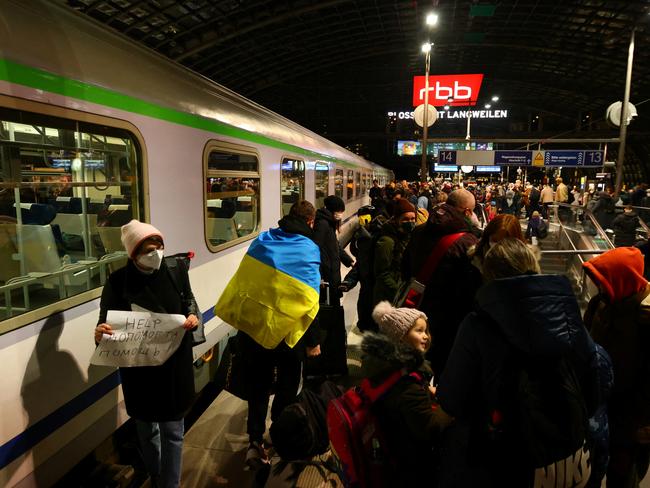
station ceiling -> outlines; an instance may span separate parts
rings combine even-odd
[[[603,118],[608,105],[623,98],[628,47],[632,30],[636,31],[631,100],[640,112],[630,131],[650,131],[650,0],[334,0],[60,0],[69,6],[237,92],[333,140],[381,140],[386,133],[386,112],[412,108],[412,76],[424,74],[424,58],[419,48],[427,39],[435,43],[431,59],[431,74],[485,73],[479,105],[497,93],[502,108],[510,108],[524,122],[536,114],[548,114],[558,119],[566,119],[572,128],[589,114],[592,122]],[[425,15],[434,8],[440,21],[430,32],[425,28]]]

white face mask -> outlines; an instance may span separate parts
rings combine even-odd
[[[136,259],[139,265],[144,268],[148,269],[152,272],[159,269],[163,258],[164,253],[162,249],[157,249],[143,255],[139,255]]]

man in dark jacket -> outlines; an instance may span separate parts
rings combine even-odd
[[[271,421],[275,420],[286,406],[295,402],[301,378],[303,356],[313,357],[320,354],[319,338],[315,330],[318,307],[320,276],[318,270],[321,252],[313,240],[313,227],[316,210],[310,202],[302,200],[293,204],[288,214],[278,222],[279,227],[261,233],[251,245],[237,272],[231,279],[215,307],[215,314],[238,330],[238,347],[243,359],[243,375],[246,386],[245,396],[248,402],[247,431],[250,443],[245,458],[246,464],[254,470],[270,462],[263,441],[272,386],[275,378],[275,395],[271,409]],[[277,276],[275,270],[281,271]]]
[[[511,405],[517,378],[513,373],[513,358],[525,357],[536,367],[547,368],[562,355],[571,358],[589,416],[593,414],[599,404],[597,374],[594,361],[596,348],[581,320],[579,307],[569,281],[565,276],[539,275],[539,263],[529,247],[517,239],[505,239],[495,244],[486,255],[483,265],[485,284],[476,295],[477,311],[469,314],[461,324],[446,366],[439,383],[437,392],[441,407],[458,422],[449,433],[449,459],[445,460],[441,486],[471,487],[478,486],[486,488],[544,486],[555,471],[531,469],[525,445],[513,445],[510,439],[520,439],[516,435],[497,438],[491,434],[508,425],[506,415],[514,409]],[[576,483],[560,486],[576,486],[590,477],[587,463],[581,446],[572,458],[571,476],[577,476]],[[564,479],[564,459],[561,459],[562,474],[557,479]],[[530,484],[534,474],[541,478]],[[496,411],[503,412],[503,417],[494,415]],[[557,486],[554,481],[547,486]]]
[[[402,268],[404,279],[408,280],[417,275],[442,237],[451,234],[464,233],[444,254],[426,286],[421,308],[431,319],[432,345],[427,357],[431,362],[436,378],[441,374],[452,346],[458,326],[471,309],[475,293],[481,282],[480,274],[467,255],[467,251],[479,242],[472,224],[475,204],[474,196],[466,190],[460,189],[451,193],[446,203],[438,206],[432,212],[427,223],[416,228],[413,232],[411,240],[404,253]]]
[[[414,206],[405,199],[397,199],[394,205],[392,218],[382,226],[381,234],[374,247],[374,255],[373,270],[374,278],[373,305],[385,300],[392,302],[398,291],[400,280],[402,257],[412,232],[416,224],[416,211]]]
[[[184,422],[183,418],[190,406],[194,395],[194,386],[192,346],[192,333],[185,333],[178,349],[161,366],[119,368],[127,413],[135,420],[145,465],[155,487],[177,488],[180,484]],[[101,341],[103,334],[112,334],[112,328],[106,321],[108,310],[131,311],[134,304],[156,313],[181,314],[187,317],[183,327],[187,330],[196,328],[199,324],[199,311],[185,272],[180,291],[163,258],[163,237],[161,232],[151,225],[134,220],[122,227],[122,242],[129,256],[127,265],[111,274],[103,289],[100,305],[100,314],[95,333],[96,345]]]
[[[341,248],[338,242],[337,234],[341,221],[342,215],[345,210],[345,204],[342,199],[334,195],[330,195],[324,199],[324,207],[317,210],[314,225],[314,240],[321,250],[321,280],[329,284],[330,304],[340,304],[341,263],[350,268],[354,262],[353,258]],[[321,301],[325,301],[325,296],[321,296]]]
[[[644,266],[643,256],[637,248],[624,247],[609,251],[584,263],[584,270],[601,292],[590,301],[584,316],[585,323],[592,336],[610,355],[614,370],[614,386],[609,403],[610,445],[610,461],[607,473],[607,487],[637,487],[646,474],[650,460],[650,362],[647,349],[650,339],[650,286],[643,276]]]
[[[639,225],[639,218],[631,205],[627,205],[625,208],[623,213],[615,217],[612,223],[612,228],[615,234],[615,247],[633,246],[636,241],[636,230]]]

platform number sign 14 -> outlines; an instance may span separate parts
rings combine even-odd
[[[442,164],[456,164],[456,151],[440,151],[439,154],[439,162]]]

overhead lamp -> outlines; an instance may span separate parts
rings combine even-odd
[[[431,50],[431,46],[434,44],[432,43],[427,42],[427,43],[422,44],[421,50],[423,51],[421,52],[426,54],[430,52]]]
[[[489,109],[491,108],[491,104],[487,103],[489,104],[485,104],[485,109]]]
[[[433,26],[437,25],[439,19],[437,14],[432,12],[432,13],[427,14],[426,19],[425,21],[427,26]]]
[[[448,110],[450,109],[450,105],[445,105],[444,108],[444,110]]]
[[[499,97],[497,96],[493,96],[491,100],[494,102],[495,102],[499,101]]]
[[[450,103],[453,102],[453,97],[448,97],[447,101]]]

